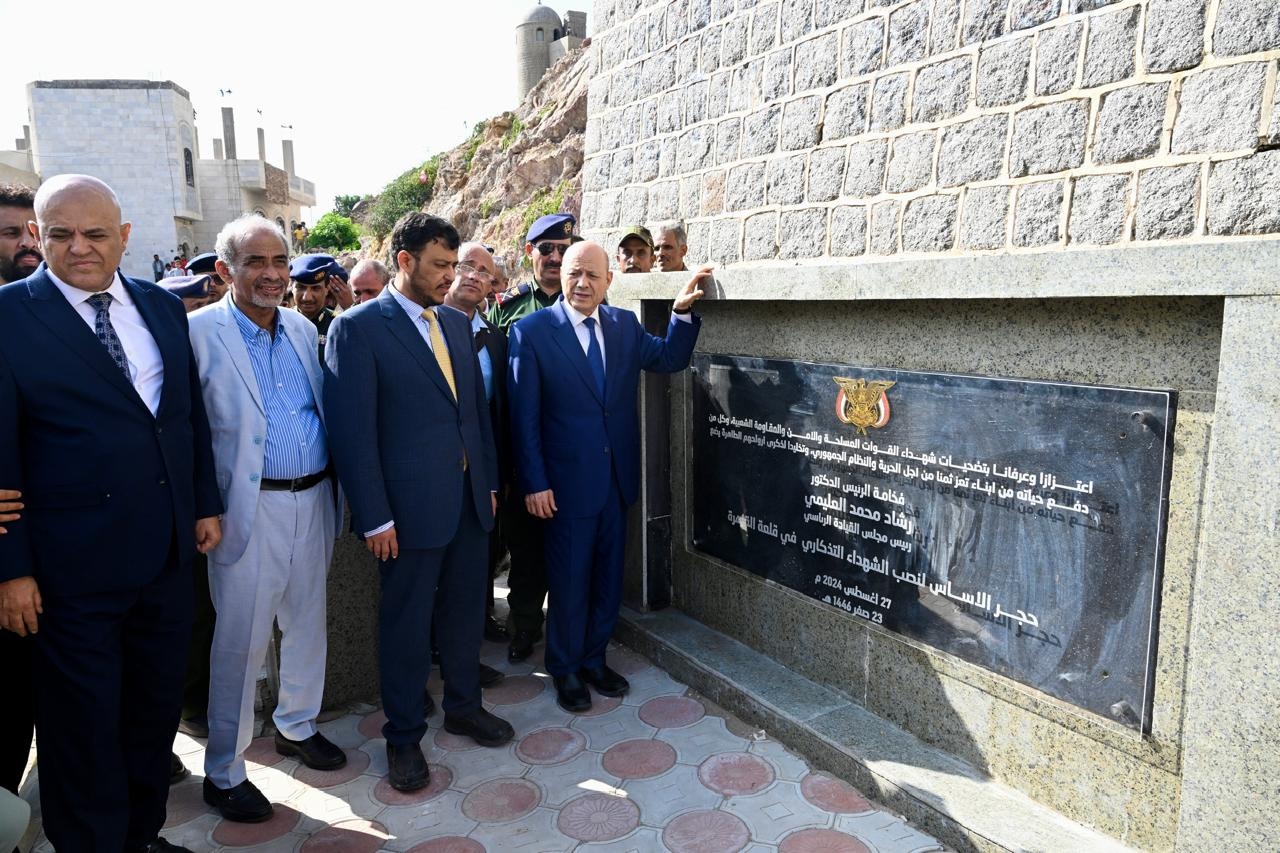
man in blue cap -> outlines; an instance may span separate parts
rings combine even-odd
[[[290,263],[289,272],[294,292],[296,309],[317,327],[319,358],[323,364],[327,333],[335,315],[326,305],[329,289],[329,280],[337,261],[329,254],[310,254],[297,257]]]
[[[508,578],[511,640],[508,651],[509,662],[520,662],[530,657],[534,644],[542,637],[543,603],[548,594],[543,539],[543,523],[529,514],[522,501],[514,500],[504,505],[500,524],[511,558]],[[564,253],[577,239],[573,232],[577,221],[573,215],[561,212],[541,217],[534,222],[526,235],[525,254],[530,258],[533,270],[533,281],[519,284],[498,295],[488,319],[505,333],[519,319],[556,303],[561,293],[561,269]]]
[[[210,252],[198,255],[187,263],[187,274],[192,275],[204,274],[210,276],[210,303],[218,301],[225,295],[227,288],[227,283],[222,280],[216,269],[216,253]]]
[[[181,299],[183,303],[185,313],[189,314],[211,302],[210,275],[190,275],[190,276],[174,277],[165,279],[162,285],[167,291]]]

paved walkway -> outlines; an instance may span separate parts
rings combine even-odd
[[[388,787],[381,711],[367,706],[320,725],[325,734],[348,753],[348,766],[336,772],[315,772],[275,753],[270,736],[256,739],[249,750],[249,776],[277,806],[274,818],[260,825],[224,822],[201,801],[203,743],[179,734],[174,748],[193,775],[171,790],[166,838],[200,853],[229,849],[264,851],[413,851],[417,853],[483,853],[487,851],[660,851],[780,853],[910,853],[943,849],[936,841],[875,806],[846,783],[816,771],[762,732],[754,731],[628,649],[615,649],[609,661],[632,682],[631,692],[621,700],[595,696],[591,713],[573,716],[557,707],[552,686],[538,659],[519,665],[507,665],[504,646],[485,644],[483,659],[508,673],[504,681],[485,692],[486,707],[513,723],[518,737],[504,748],[486,749],[440,730],[441,712],[437,710],[423,744],[433,777],[429,788],[406,796]],[[42,853],[53,850],[40,834],[34,849]],[[439,702],[441,684],[434,678],[429,688]]]

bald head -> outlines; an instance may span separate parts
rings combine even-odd
[[[121,218],[121,208],[116,194],[106,183],[97,178],[87,175],[73,174],[55,176],[44,182],[36,192],[34,206],[37,216],[37,221],[40,221],[42,212],[46,211],[50,205],[61,199],[82,199],[88,197],[96,197],[115,210],[117,225]]]
[[[360,303],[376,299],[393,275],[383,263],[374,259],[363,259],[356,264],[351,271],[349,283],[353,291],[355,303]]]
[[[445,304],[459,309],[471,316],[489,295],[494,281],[496,269],[492,253],[481,243],[472,241],[463,243],[459,246],[454,280],[445,298]]]
[[[41,248],[49,268],[58,279],[78,289],[95,292],[106,290],[114,280],[129,237],[130,225],[122,222],[120,204],[111,188],[98,179],[85,175],[59,175],[44,183],[36,193],[35,211]]]
[[[567,303],[583,315],[590,316],[604,300],[613,275],[609,267],[608,253],[598,244],[588,241],[573,244],[564,255],[562,271],[562,292]]]

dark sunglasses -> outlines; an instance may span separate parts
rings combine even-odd
[[[548,241],[538,243],[535,247],[540,254],[544,256],[549,256],[554,253],[558,253],[563,256],[568,247]]]

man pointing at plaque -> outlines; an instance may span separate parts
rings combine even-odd
[[[606,665],[605,651],[617,620],[621,598],[627,506],[637,499],[639,487],[639,433],[636,403],[640,370],[674,373],[688,367],[701,323],[690,308],[704,294],[698,285],[711,274],[710,266],[700,269],[677,295],[665,339],[646,333],[634,313],[602,304],[612,279],[607,252],[592,242],[573,244],[563,256],[561,301],[514,324],[510,342],[509,380],[517,485],[532,516],[548,520],[545,543],[549,593],[546,663],[556,685],[558,704],[573,713],[590,709],[589,685],[605,696],[622,696],[630,688],[626,680]]]

